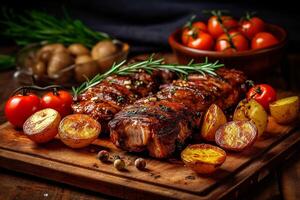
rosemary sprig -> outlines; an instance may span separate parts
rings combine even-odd
[[[165,64],[163,59],[153,59],[153,56],[150,56],[147,60],[127,65],[125,66],[126,60],[123,61],[117,64],[113,64],[110,70],[103,74],[97,74],[94,78],[83,83],[77,88],[74,87],[72,88],[74,95],[75,100],[79,94],[91,87],[96,85],[109,76],[114,75],[129,75],[137,72],[142,69],[151,74],[153,70],[168,70],[177,74],[180,78],[185,79],[189,74],[194,73],[199,73],[203,75],[207,75],[205,74],[216,76],[215,70],[223,66],[223,64],[219,64],[218,61],[212,63],[208,62],[207,57],[203,63],[193,63],[193,61],[186,65],[174,64]]]
[[[3,13],[5,20],[0,22],[0,24],[4,25],[4,32],[1,34],[15,40],[18,45],[24,46],[33,43],[37,42],[46,41],[50,43],[62,43],[66,45],[73,43],[80,43],[90,48],[99,41],[107,39],[112,39],[106,33],[94,31],[85,25],[79,20],[73,20],[65,13],[64,17],[60,19],[45,13],[36,11],[25,11],[24,14],[16,14],[13,12],[8,12],[4,10]]]

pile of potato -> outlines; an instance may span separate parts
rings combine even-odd
[[[266,135],[270,136],[282,133],[275,130],[275,133],[269,122],[271,121],[278,126],[283,127],[288,126],[299,118],[299,96],[290,96],[292,97],[283,98],[270,103],[267,110],[259,103],[254,99],[245,99],[239,102],[230,121],[227,121],[227,118],[220,107],[216,104],[212,104],[204,115],[200,133],[203,140],[211,143],[215,143],[217,146],[209,144],[195,144],[187,146],[181,153],[181,158],[185,165],[189,167],[196,172],[202,174],[214,173],[226,160],[226,151],[231,152],[241,152],[251,147],[257,139],[263,139],[262,135]]]
[[[94,47],[90,50],[82,44],[72,44],[67,47],[60,43],[50,44],[45,45],[37,51],[34,57],[34,62],[31,66],[33,74],[38,78],[48,77],[52,79],[60,79],[60,82],[64,82],[70,80],[74,76],[77,82],[82,82],[86,80],[86,78],[90,78],[94,77],[98,73],[104,73],[111,64],[111,62],[102,63],[102,60],[111,56],[115,54],[118,50],[117,46],[113,42],[109,40],[105,40],[97,43]],[[70,66],[74,65],[74,67]]]

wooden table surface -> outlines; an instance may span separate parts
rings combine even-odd
[[[111,199],[111,197],[69,186],[59,183],[7,170],[0,168],[0,199],[3,200],[19,199],[18,200],[29,199],[33,200],[40,199],[49,199],[53,200],[64,199],[89,199],[93,200],[104,199]],[[291,157],[288,162],[283,163],[278,169],[272,172],[256,187],[251,190],[245,195],[245,199],[300,199],[300,191],[297,189],[300,188],[300,158],[297,153],[296,156]],[[299,78],[300,70],[300,58],[299,54],[293,54],[288,56],[289,67],[290,67],[285,80],[281,77],[275,76],[275,78],[270,77],[271,83],[275,80],[274,84],[280,87],[285,87],[289,84],[292,89],[299,91],[299,84],[297,84],[297,78]],[[6,122],[3,111],[4,104],[12,91],[20,85],[13,77],[14,70],[8,70],[0,72],[0,123]]]

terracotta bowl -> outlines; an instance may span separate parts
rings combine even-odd
[[[273,67],[279,64],[283,56],[284,52],[284,48],[287,42],[287,35],[286,31],[282,28],[276,25],[266,24],[266,31],[272,33],[279,41],[279,43],[268,48],[255,50],[249,50],[241,52],[237,52],[232,54],[228,54],[221,52],[202,50],[195,49],[184,46],[181,42],[181,38],[182,28],[172,33],[169,37],[169,43],[172,48],[175,55],[176,55],[177,59],[180,64],[185,64],[189,63],[193,58],[195,62],[203,62],[206,57],[207,57],[209,61],[214,61],[219,60],[219,62],[230,68],[235,68],[244,71],[249,77],[254,78],[259,77],[265,72],[269,70]]]

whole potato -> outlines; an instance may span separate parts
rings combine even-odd
[[[53,52],[58,52],[67,51],[67,50],[64,46],[64,45],[59,43],[56,43],[52,44],[48,44],[43,46],[40,50],[40,52],[49,51],[55,53]]]
[[[58,72],[66,67],[67,67],[73,64],[74,62],[73,58],[72,57],[69,53],[62,51],[64,52],[54,52],[54,53],[51,57],[49,61],[48,66],[47,72],[49,77],[53,78],[57,78],[58,77],[54,77],[58,74]]]
[[[92,56],[86,55],[82,55],[78,56],[75,60],[75,63],[78,64],[88,63],[93,61],[94,60],[90,57]]]
[[[96,60],[105,58],[110,56],[117,52],[117,48],[115,44],[110,40],[107,40],[99,42],[92,48],[91,54],[93,59]]]
[[[50,51],[40,51],[42,50],[38,51],[37,56],[37,60],[40,61],[45,62],[43,63],[47,64],[52,54],[52,52]]]
[[[39,77],[40,77],[46,74],[47,68],[45,63],[41,61],[37,61],[33,66],[32,69],[34,74],[38,76]]]
[[[42,61],[47,65],[51,57],[54,53],[63,52],[67,52],[67,50],[64,46],[64,45],[57,43],[53,44],[49,44],[45,45],[40,49],[38,50],[36,54],[36,58],[38,61]]]
[[[76,56],[88,54],[90,53],[88,47],[87,49],[84,45],[75,43],[73,44],[71,44],[68,48],[68,49],[71,54]]]
[[[96,61],[92,61],[87,63],[86,62],[82,64],[77,64],[75,68],[75,78],[77,82],[82,82],[86,81],[86,77],[87,78],[91,79],[92,78],[99,73],[99,67]]]

